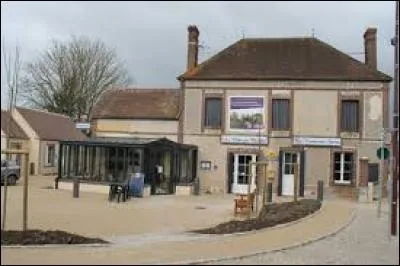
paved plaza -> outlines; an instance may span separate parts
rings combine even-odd
[[[385,264],[398,262],[398,238],[389,239],[387,235],[387,206],[383,204],[383,214],[381,219],[376,218],[376,208],[371,204],[356,204],[351,202],[331,199],[324,202],[321,210],[297,223],[234,236],[208,236],[185,233],[189,230],[211,226],[233,218],[233,195],[177,196],[158,196],[146,198],[136,198],[124,203],[108,203],[106,194],[86,193],[82,192],[77,200],[71,197],[73,192],[46,188],[51,185],[51,178],[31,179],[29,194],[29,227],[37,229],[58,229],[93,237],[100,237],[112,242],[110,246],[94,247],[74,247],[70,246],[46,247],[2,248],[1,264],[164,264],[168,263],[267,264],[308,264],[321,263],[332,264],[343,263],[347,264],[377,262]],[[7,218],[7,229],[20,229],[22,209],[22,185],[9,189],[9,210]]]

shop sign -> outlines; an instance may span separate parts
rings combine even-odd
[[[332,138],[312,137],[294,137],[293,140],[293,145],[297,145],[316,146],[341,146],[341,139],[339,138]]]
[[[221,138],[221,143],[226,144],[247,144],[256,145],[260,144],[263,145],[267,145],[268,143],[268,137],[266,136],[257,136],[251,135],[253,136],[241,135],[222,135]]]

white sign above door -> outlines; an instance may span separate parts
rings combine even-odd
[[[258,136],[238,135],[222,135],[221,138],[221,143],[228,144],[249,144],[256,145],[260,144],[263,145],[267,145],[268,143],[268,137],[266,136]]]
[[[312,137],[294,137],[293,140],[293,145],[299,145],[318,146],[341,146],[341,139],[339,138],[332,138]]]

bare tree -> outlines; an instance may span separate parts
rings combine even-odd
[[[15,47],[15,53],[9,53],[6,48],[5,42],[5,38],[3,36],[3,45],[2,50],[3,62],[5,74],[6,87],[8,99],[8,117],[7,126],[5,134],[6,142],[6,148],[10,150],[10,140],[11,128],[10,130],[12,112],[15,105],[16,104],[18,89],[20,82],[21,61],[20,56],[20,48],[17,44]],[[7,194],[7,186],[8,184],[7,175],[5,175],[4,186],[4,196],[2,211],[3,209],[3,219],[2,228],[4,231],[6,222]]]
[[[92,109],[101,94],[108,88],[115,85],[127,85],[131,80],[122,64],[117,58],[115,50],[107,48],[105,44],[100,40],[92,41],[84,37],[77,38],[72,36],[72,40],[68,42],[53,41],[51,47],[46,51],[34,62],[28,64],[26,70],[26,75],[24,78],[24,97],[32,104],[37,107],[53,112],[66,114],[74,120],[79,120],[84,114],[90,120],[92,113]]]
[[[3,37],[2,53],[3,57],[3,61],[5,73],[5,77],[7,94],[9,102],[9,106],[10,110],[16,103],[17,99],[18,88],[20,84],[21,61],[20,56],[20,49],[19,45],[16,45],[14,54],[7,51],[5,43],[5,38]]]

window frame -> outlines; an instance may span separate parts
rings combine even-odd
[[[360,99],[356,98],[342,98],[340,102],[340,122],[339,126],[340,128],[340,132],[359,133],[360,133],[361,127],[361,103]],[[357,124],[355,129],[349,129],[351,130],[345,129],[343,127],[344,103],[346,102],[356,102],[357,104],[357,109],[356,120]]]
[[[283,98],[275,97],[271,99],[271,107],[270,111],[271,115],[270,114],[271,124],[271,131],[290,131],[291,129],[291,120],[292,116],[291,111],[291,99],[289,98]],[[288,105],[287,106],[287,127],[283,128],[274,127],[274,109],[273,107],[274,101],[287,101]]]
[[[56,165],[55,159],[56,157],[56,144],[52,143],[54,144],[47,144],[46,147],[45,165],[47,167],[55,167]],[[54,152],[53,150],[52,158],[53,157],[51,162],[49,162],[49,156],[50,154],[49,149],[52,148],[53,148]]]
[[[209,129],[214,130],[224,130],[225,126],[225,102],[223,94],[217,93],[203,93],[202,115],[201,128],[202,132]],[[212,126],[206,125],[207,111],[207,100],[209,100],[210,99],[215,99],[220,100],[220,125],[218,126]]]
[[[357,155],[356,151],[352,150],[346,150],[333,150],[331,154],[331,185],[343,186],[352,186],[356,183],[357,175]],[[349,181],[345,180],[344,181],[345,168],[344,170],[345,160],[345,154],[351,154],[352,158],[351,165],[351,174],[350,179]],[[336,164],[335,155],[339,153],[340,155],[340,169],[339,171],[340,175],[340,179],[338,180],[335,179],[336,172],[337,172],[336,168]]]
[[[244,92],[244,95],[236,94],[238,95],[232,95],[227,98],[228,102],[226,108],[227,112],[227,116],[226,118],[228,125],[228,131],[238,133],[243,133],[247,134],[248,133],[253,134],[259,132],[265,132],[269,118],[267,121],[267,115],[266,117],[265,113],[267,106],[267,104],[265,95],[259,94],[261,95],[246,95]],[[258,98],[262,99],[263,104],[262,111],[262,127],[259,129],[254,128],[252,129],[236,128],[232,128],[231,119],[230,117],[232,112],[231,105],[233,97],[234,98]]]

